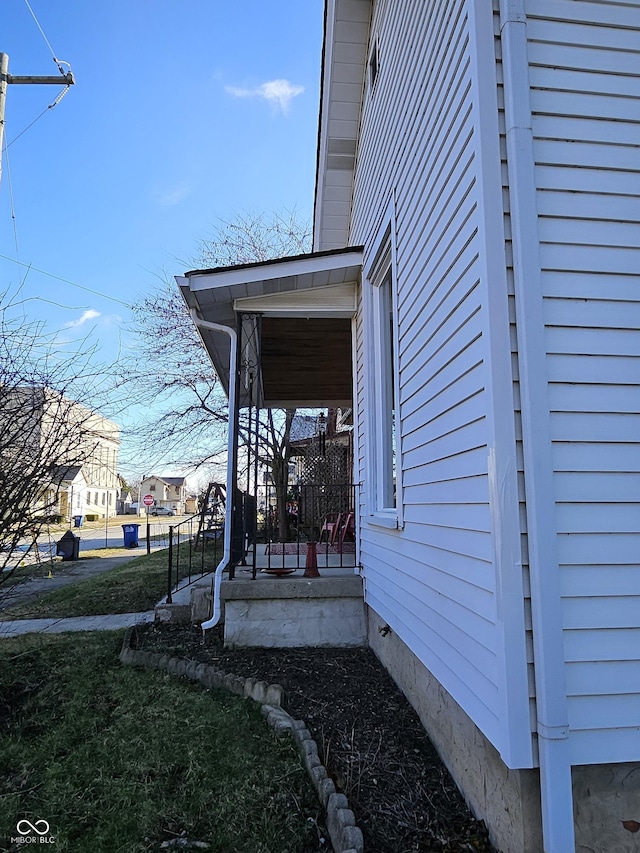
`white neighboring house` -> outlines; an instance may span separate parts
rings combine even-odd
[[[118,509],[117,503],[120,492],[120,481],[117,473],[119,445],[119,427],[114,423],[92,412],[91,416],[95,422],[95,428],[99,437],[95,447],[82,469],[87,484],[86,499],[86,514],[95,514],[101,518],[110,517],[117,515]]]
[[[142,482],[140,490],[142,496],[149,494],[153,496],[155,502],[154,506],[158,506],[173,510],[177,514],[183,514],[185,510],[185,506],[187,498],[187,486],[186,477],[170,477],[148,476]]]
[[[60,442],[58,460],[67,459],[68,465],[59,464],[52,478],[53,488],[47,491],[40,504],[49,515],[61,515],[67,519],[77,515],[95,514],[100,518],[116,515],[116,499],[119,492],[119,481],[117,473],[120,438],[117,424],[85,406],[49,390],[39,389],[17,389],[14,393],[24,397],[29,420],[29,440],[55,445]]]
[[[260,326],[261,400],[250,401],[240,384],[240,405],[354,406],[354,482],[361,483],[357,535],[371,646],[409,698],[475,813],[487,822],[495,845],[508,853],[617,853],[636,849],[633,821],[640,821],[640,327],[640,0],[413,0],[327,0],[313,255],[232,268],[193,271],[178,279],[185,299],[200,319],[239,331],[244,340],[255,340]],[[226,388],[233,337],[200,325],[199,332]],[[328,360],[350,367],[352,384],[327,367]]]
[[[61,467],[58,473],[53,478],[52,489],[45,498],[45,503],[50,509],[49,515],[61,515],[65,520],[76,516],[86,516],[86,491],[87,485],[83,473],[83,466],[76,465],[68,467]]]

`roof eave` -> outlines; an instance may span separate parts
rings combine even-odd
[[[313,246],[316,251],[342,247],[348,245],[353,183],[366,71],[372,0],[326,0],[324,31],[314,213]]]

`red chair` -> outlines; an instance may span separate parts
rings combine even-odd
[[[321,529],[319,539],[320,544],[323,540],[323,536],[326,534],[328,544],[333,545],[340,529],[342,515],[339,513],[332,512],[327,514],[327,515]]]
[[[345,520],[340,530],[338,538],[338,550],[342,552],[342,546],[348,536],[351,541],[355,542],[355,524],[354,513],[350,512],[345,515]]]

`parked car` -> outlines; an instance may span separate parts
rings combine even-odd
[[[175,512],[171,509],[166,507],[158,506],[153,506],[150,513],[154,516],[174,516]]]

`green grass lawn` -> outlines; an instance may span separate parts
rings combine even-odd
[[[161,851],[161,843],[183,835],[191,841],[207,842],[212,853],[306,853],[320,849],[315,821],[320,810],[292,742],[277,739],[264,723],[254,703],[155,671],[144,671],[120,665],[117,656],[122,639],[121,631],[97,634],[32,635],[0,641],[0,850],[23,849],[11,846],[18,820],[48,821],[56,853],[136,853]]]
[[[140,612],[151,609],[167,592],[167,550],[163,550],[137,557],[98,576],[77,582],[43,595],[37,599],[16,605],[3,611],[1,619],[30,618],[60,618],[76,616]],[[115,556],[109,549],[101,552],[106,556]],[[197,571],[201,568],[198,560]]]

